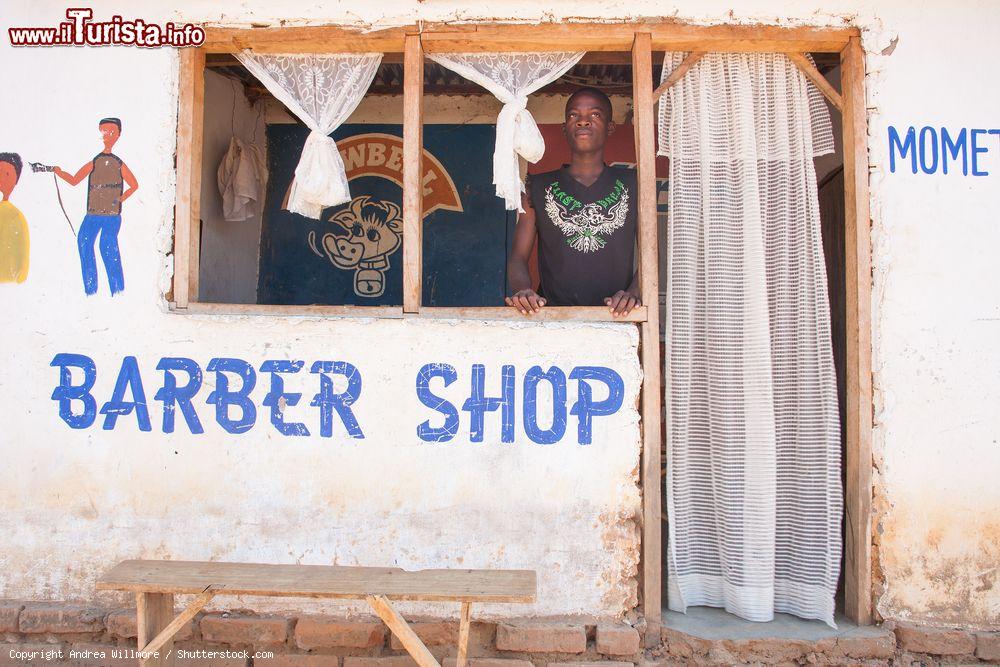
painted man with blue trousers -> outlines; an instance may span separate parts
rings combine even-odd
[[[137,180],[122,160],[111,152],[121,133],[121,121],[117,118],[104,118],[98,123],[105,149],[82,167],[74,176],[57,167],[54,173],[71,185],[77,185],[84,177],[88,177],[87,213],[76,236],[85,293],[89,295],[96,294],[98,287],[98,272],[96,251],[99,251],[105,267],[110,293],[114,295],[124,290],[124,278],[118,239],[121,222],[121,204],[138,189]]]

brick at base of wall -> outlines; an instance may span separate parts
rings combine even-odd
[[[918,626],[908,623],[898,623],[895,632],[898,643],[903,650],[913,653],[920,653],[944,656],[956,656],[973,654],[976,646],[976,639],[973,634],[961,630],[924,627]]]
[[[970,663],[984,661],[1000,663],[1000,632],[971,632],[959,629],[930,628],[909,623],[893,623],[861,633],[830,637],[815,641],[783,639],[705,639],[669,628],[662,629],[660,646],[644,651],[642,633],[627,624],[612,620],[520,619],[490,623],[475,620],[469,667],[548,667],[549,663],[572,667],[656,667],[661,664],[734,664],[739,662],[837,664],[897,664],[909,659]],[[254,659],[254,667],[409,667],[415,665],[377,617],[352,619],[310,614],[264,615],[242,612],[203,612],[180,630],[174,646],[191,650],[269,650],[274,657]],[[64,659],[45,662],[58,667],[116,665],[115,660],[68,659],[69,650],[96,653],[117,648],[136,648],[135,610],[127,609],[106,610],[94,604],[0,600],[0,630],[8,643],[0,645],[0,667],[38,663],[18,660],[15,655],[63,650]],[[457,624],[454,620],[419,619],[412,624],[444,667],[455,667]],[[200,667],[246,667],[247,660],[220,658],[214,661],[178,661],[179,667],[196,664]]]
[[[642,650],[640,633],[633,627],[628,625],[604,623],[597,626],[596,631],[596,650],[603,655],[620,656],[629,656],[638,654]]]
[[[980,632],[976,634],[976,650],[975,655],[982,660],[1000,663],[1000,632],[992,633]]]
[[[267,658],[255,658],[253,662],[253,667],[339,667],[339,660],[338,656],[322,655],[294,654],[289,654],[277,655],[273,657]]]
[[[137,628],[136,610],[123,609],[110,612],[105,618],[106,631],[108,635],[121,639],[136,638],[138,633]],[[192,639],[194,632],[194,621],[189,621],[180,628],[174,636],[174,641],[186,641]]]
[[[285,644],[289,636],[291,619],[285,617],[273,616],[262,617],[235,615],[227,613],[211,613],[203,616],[199,622],[202,638],[205,642],[221,644],[240,645],[248,645],[256,647],[271,647]]]
[[[353,621],[327,616],[310,615],[298,618],[294,629],[294,643],[298,648],[307,650],[319,648],[371,649],[384,647],[387,631],[386,627],[380,620],[362,621]]]
[[[47,603],[27,602],[21,610],[18,621],[18,631],[22,633],[36,634],[47,633],[94,633],[103,632],[105,628],[104,618],[106,613],[99,608],[75,603]]]
[[[566,653],[571,654],[584,653],[587,649],[586,627],[582,624],[546,622],[531,620],[511,623],[498,623],[496,633],[496,649],[503,651],[539,653]]]

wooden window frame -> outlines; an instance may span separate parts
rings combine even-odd
[[[790,54],[811,80],[820,85],[815,72],[806,71],[801,54],[813,52],[840,53],[842,92],[836,99],[827,88],[822,90],[842,112],[845,183],[845,224],[847,327],[847,410],[845,514],[845,613],[860,626],[872,623],[871,556],[871,502],[872,498],[871,261],[867,129],[864,56],[858,29],[786,28],[771,26],[694,26],[663,22],[603,24],[587,23],[529,25],[509,24],[423,24],[369,32],[334,26],[246,29],[207,27],[204,46],[180,50],[176,218],[171,309],[184,312],[312,316],[413,317],[524,320],[511,308],[421,308],[421,230],[422,70],[425,53],[477,51],[565,51],[572,50],[632,52],[634,124],[639,191],[639,266],[641,291],[647,304],[626,318],[612,319],[605,308],[544,308],[534,321],[631,321],[640,326],[643,379],[641,392],[643,508],[641,566],[642,600],[646,618],[648,646],[658,644],[661,614],[660,374],[654,124],[653,51],[731,52],[781,52]],[[206,53],[234,53],[247,47],[263,53],[381,52],[404,55],[404,303],[402,307],[233,305],[198,303],[198,230],[204,102],[204,70]]]

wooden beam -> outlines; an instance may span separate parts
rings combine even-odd
[[[138,592],[200,595],[210,589],[216,594],[351,599],[363,599],[370,595],[384,595],[387,599],[413,601],[531,603],[537,600],[537,576],[534,570],[432,569],[405,571],[400,568],[190,561],[124,560],[99,577],[95,584],[96,590],[122,590]]]
[[[529,315],[523,315],[512,307],[422,307],[419,313],[420,318],[445,319],[505,320],[516,321],[589,321],[612,322],[641,322],[646,319],[648,311],[647,305],[638,306],[626,316],[614,317],[606,306],[579,306],[571,307],[545,306],[536,313]]]
[[[520,52],[582,51],[593,52],[611,51],[626,52],[630,51],[634,30],[631,24],[581,23],[518,24],[489,23],[468,26],[471,30],[465,33],[456,33],[425,28],[422,34],[424,47],[427,52],[480,52],[497,50]]]
[[[622,65],[631,63],[631,57],[630,52],[599,51],[595,52],[587,52],[578,62],[582,65]],[[234,67],[244,67],[231,53],[226,53],[208,53],[205,66],[209,68]],[[381,65],[403,64],[403,52],[384,52]],[[485,94],[491,94],[487,91],[480,89]]]
[[[505,24],[469,25],[467,32],[442,31],[427,26],[422,34],[424,47],[427,52],[540,51],[629,51],[636,31],[651,33],[651,48],[655,50],[686,51],[789,52],[841,52],[850,37],[860,34],[856,29],[792,28],[773,26],[695,26],[664,22],[634,23],[597,23],[564,22],[556,24]]]
[[[703,52],[696,51],[688,54],[676,69],[669,74],[667,79],[662,82],[655,90],[652,96],[655,104],[667,90],[679,81],[690,69],[695,64],[706,54]]]
[[[871,237],[864,53],[859,38],[853,36],[840,56],[844,110],[843,123],[845,209],[846,318],[847,348],[845,541],[845,610],[848,617],[860,626],[872,623],[871,577],[871,546],[872,466],[871,443],[872,428],[871,265]]]
[[[422,140],[423,73],[424,58],[420,35],[412,34],[405,37],[403,111],[403,312],[414,313],[420,310],[422,291]]]
[[[168,593],[152,593],[144,592],[136,594],[137,608],[137,646],[144,646],[160,634],[162,630],[168,626],[173,615],[173,595]],[[139,663],[141,667],[173,667],[174,663],[172,652],[172,633],[160,646],[161,650],[157,656],[148,656],[140,657]]]
[[[396,306],[315,305],[244,304],[207,303],[189,303],[188,308],[182,312],[194,314],[229,315],[250,315],[274,317],[283,316],[306,317],[344,317],[398,319],[403,317],[402,307]],[[175,305],[171,303],[171,310],[179,310]]]
[[[262,53],[402,52],[406,28],[395,28],[366,32],[359,29],[343,26],[308,26],[265,28],[229,28],[205,26],[206,37],[202,48],[209,53],[234,53],[247,48]]]
[[[728,25],[700,26],[660,23],[651,27],[653,49],[667,51],[746,52],[840,52],[847,44],[849,38],[860,34],[856,28],[840,29],[797,27],[792,28],[776,26]]]
[[[524,321],[545,322],[549,321],[610,322],[631,322],[636,323],[645,321],[649,308],[645,305],[638,306],[626,316],[614,317],[605,306],[571,307],[546,306],[537,313],[526,316],[507,306],[485,307],[422,307],[418,313],[406,313],[398,306],[312,305],[198,303],[191,302],[186,309],[181,309],[171,302],[169,310],[191,314],[238,315],[337,318],[335,317],[400,319],[406,317],[418,317],[426,319],[458,319],[492,321]]]
[[[461,608],[460,625],[457,652],[456,667],[466,667],[467,663],[468,644],[470,627],[471,602],[463,602]]]
[[[422,33],[425,52],[496,51],[556,51],[571,50],[626,52],[630,50],[633,36],[637,30],[651,33],[653,50],[689,51],[792,52],[841,52],[850,37],[859,35],[858,29],[792,28],[776,26],[693,26],[670,22],[616,23],[563,22],[544,24],[424,24]],[[413,25],[366,32],[351,26],[308,26],[265,28],[229,28],[205,26],[206,40],[202,47],[207,53],[232,53],[249,47],[261,53],[402,52],[405,48],[405,35],[419,32],[419,27]]]
[[[198,300],[198,280],[200,241],[198,231],[199,227],[204,108],[204,74],[205,52],[197,48],[179,49],[179,88],[176,166],[177,176],[175,210],[173,299],[177,308],[186,308],[189,302]]]
[[[387,598],[382,595],[371,595],[366,598],[375,612],[390,629],[417,664],[421,667],[440,667],[440,665],[421,640],[409,626],[403,618],[392,606]]]
[[[841,95],[837,92],[825,77],[821,74],[813,63],[807,58],[805,54],[791,52],[786,54],[789,59],[799,68],[809,81],[811,81],[839,112],[843,113],[843,103]]]
[[[143,653],[153,653],[159,650],[172,640],[176,632],[202,610],[215,595],[217,591],[209,589],[194,598],[192,602],[152,639],[144,645],[140,642],[136,644],[140,646],[139,650]]]
[[[188,265],[189,302],[195,302],[200,299],[201,192],[204,137],[204,96],[205,92],[204,73],[205,52],[199,48],[194,76],[194,98],[192,125],[190,167],[190,233],[188,241],[189,252]]]
[[[632,51],[634,124],[638,183],[638,242],[641,298],[647,307],[646,319],[641,325],[641,346],[640,355],[643,377],[641,393],[642,447],[641,479],[643,506],[642,546],[642,584],[647,648],[659,644],[661,619],[661,515],[660,460],[661,444],[660,421],[661,412],[660,391],[658,252],[653,95],[651,36],[648,32],[635,33]]]

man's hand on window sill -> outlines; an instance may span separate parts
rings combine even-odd
[[[516,309],[523,315],[530,315],[539,312],[546,302],[544,298],[539,296],[534,290],[529,288],[517,292],[511,296],[504,299],[507,305]]]
[[[638,295],[630,291],[624,290],[620,290],[610,297],[605,298],[604,302],[609,308],[613,317],[627,316],[636,307],[641,305],[641,301]]]

